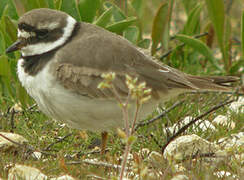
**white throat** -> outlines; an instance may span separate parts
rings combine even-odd
[[[30,56],[42,54],[52,50],[60,46],[65,43],[70,36],[71,36],[76,23],[76,20],[70,16],[68,16],[66,20],[67,22],[66,26],[63,30],[63,35],[58,39],[54,42],[39,43],[30,45],[26,45],[28,46],[22,48],[21,50],[22,56]]]

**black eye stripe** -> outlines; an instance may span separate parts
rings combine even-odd
[[[47,34],[49,31],[46,29],[37,29],[34,27],[25,23],[20,23],[19,25],[18,23],[18,28],[21,30],[23,30],[27,32],[34,32],[38,35],[42,36]]]
[[[42,39],[47,37],[49,31],[46,29],[42,29],[40,30],[36,30],[35,32],[37,36],[37,38]]]
[[[35,31],[35,28],[32,26],[25,23],[20,23],[19,25],[18,23],[18,28],[21,30],[28,31],[26,32],[31,32]]]
[[[43,35],[48,33],[48,30],[46,29],[39,29],[41,30],[36,30],[34,31],[36,34]]]

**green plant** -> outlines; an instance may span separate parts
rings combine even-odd
[[[136,136],[133,135],[135,130],[135,126],[138,119],[139,112],[142,105],[148,101],[151,97],[151,89],[146,87],[146,83],[144,82],[139,83],[137,78],[133,78],[126,74],[126,78],[125,83],[126,84],[128,89],[128,93],[127,97],[121,97],[116,89],[113,84],[113,80],[116,78],[116,74],[113,72],[111,72],[106,74],[102,74],[102,78],[104,78],[104,81],[99,84],[97,88],[102,89],[108,88],[112,91],[116,99],[117,100],[122,111],[123,117],[124,122],[125,132],[119,129],[118,128],[118,133],[126,145],[124,152],[124,154],[120,172],[119,179],[122,180],[125,174],[125,170],[127,166],[128,155],[130,152],[132,144],[136,141]],[[135,101],[135,112],[134,117],[129,117],[129,106],[134,103],[132,102]],[[132,118],[132,122],[128,121]]]
[[[110,179],[112,175],[119,175],[116,169],[83,164],[75,165],[68,162],[85,158],[100,158],[97,154],[91,152],[99,136],[95,133],[87,132],[88,137],[84,138],[79,131],[72,130],[73,134],[63,141],[56,143],[60,137],[64,137],[71,132],[70,128],[49,120],[35,109],[28,108],[33,102],[19,82],[16,73],[16,65],[20,55],[19,51],[9,55],[5,55],[5,49],[16,40],[17,19],[26,12],[32,9],[45,7],[67,12],[78,20],[95,24],[123,36],[139,47],[148,49],[152,54],[163,62],[191,74],[204,75],[221,75],[225,74],[241,76],[244,72],[244,13],[241,7],[242,1],[220,0],[213,1],[209,0],[184,0],[180,1],[170,0],[89,0],[1,0],[0,7],[0,110],[0,131],[12,131],[25,136],[36,150],[45,150],[51,143],[52,146],[42,160],[34,160],[30,155],[1,153],[0,158],[0,172],[1,178],[7,178],[6,167],[13,162],[15,163],[28,164],[42,169],[45,174],[52,176],[68,173],[77,178],[84,179],[89,175],[93,174],[106,179]],[[184,95],[177,98],[185,101],[184,103],[171,110],[167,116],[147,126],[140,127],[136,131],[137,141],[130,147],[134,158],[133,163],[134,176],[152,171],[164,175],[165,179],[170,179],[176,174],[175,167],[168,166],[167,161],[157,162],[144,161],[145,156],[141,157],[142,148],[146,148],[150,151],[161,151],[161,145],[167,142],[167,134],[162,131],[166,126],[170,126],[189,115],[196,117],[227,96],[223,94],[219,95],[208,93],[205,95],[200,94],[190,95]],[[193,165],[191,160],[182,163],[187,169],[186,173],[192,179],[217,178],[211,174],[217,170],[224,170],[229,171],[241,177],[241,165],[237,158],[233,163],[227,160],[218,164],[204,164],[202,160],[196,159]],[[231,113],[230,118],[238,125],[233,129],[218,127],[216,132],[208,131],[197,132],[198,135],[212,142],[231,134],[243,131],[243,114]],[[119,160],[124,145],[116,135],[112,134],[112,139],[107,143],[111,150],[106,156],[106,162],[113,164],[122,164]],[[209,121],[213,119],[215,115],[226,114],[229,110],[225,107],[206,117]],[[12,113],[8,110],[20,101],[23,111]],[[169,101],[166,105],[168,110],[174,103]],[[190,128],[188,133],[195,133]],[[152,115],[158,115],[157,110]],[[231,154],[231,158],[237,154]],[[147,173],[145,179],[150,176]]]

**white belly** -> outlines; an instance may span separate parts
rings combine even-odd
[[[39,106],[40,109],[48,116],[57,120],[61,121],[74,128],[79,129],[85,129],[95,131],[102,131],[120,127],[124,125],[121,109],[119,108],[118,103],[114,100],[97,99],[91,98],[84,96],[79,95],[68,90],[61,86],[56,80],[49,72],[50,61],[36,76],[31,76],[25,73],[23,67],[20,65],[25,61],[21,58],[18,62],[18,75],[20,80],[22,84],[26,89],[28,93],[32,96]],[[155,108],[156,102],[152,103],[146,103],[141,110],[140,118],[142,118],[149,113]],[[131,108],[131,117],[134,112],[133,108]]]

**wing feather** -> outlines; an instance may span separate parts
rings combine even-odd
[[[118,78],[114,81],[114,85],[119,93],[124,97],[128,92],[128,91],[124,82],[125,76],[127,74],[133,77],[138,77],[139,81],[145,81],[152,90],[156,98],[158,93],[168,93],[168,91],[174,88],[185,89],[198,89],[186,78],[186,74],[162,64],[158,63],[149,55],[138,49],[128,41],[115,34],[114,34],[96,26],[90,24],[82,23],[78,33],[79,37],[73,39],[58,51],[55,57],[58,61],[57,70],[57,78],[64,87],[76,91],[77,93],[86,95],[90,97],[113,97],[112,92],[109,90],[102,91],[96,87],[102,80],[101,75],[102,73],[115,72],[117,77]]]

